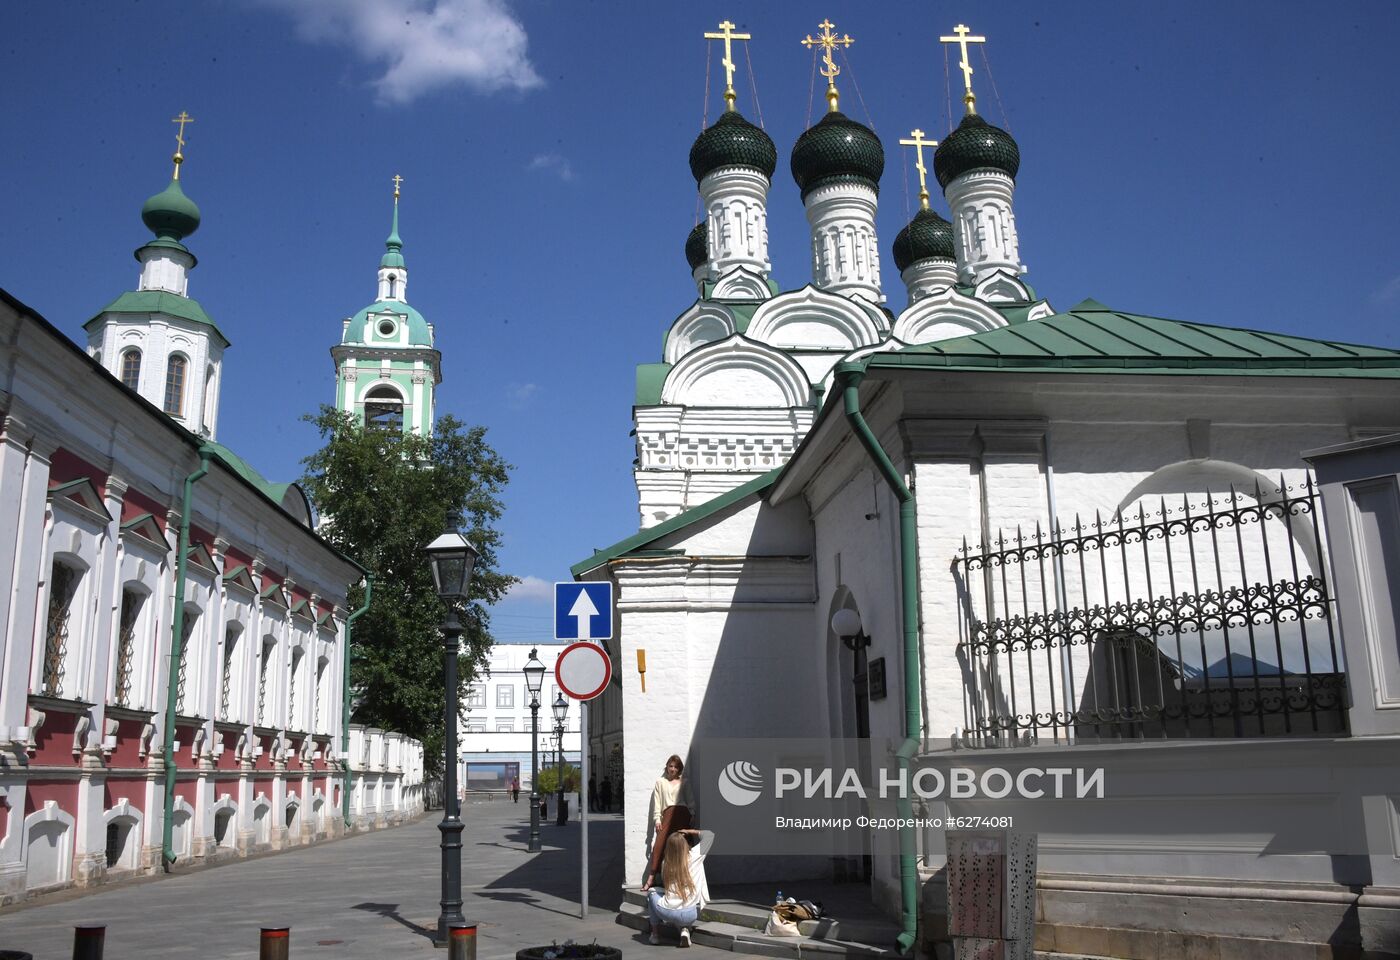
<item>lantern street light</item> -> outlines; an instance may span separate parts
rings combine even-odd
[[[538,724],[539,698],[546,669],[542,662],[537,658],[537,648],[532,648],[529,660],[522,670],[530,698],[532,745],[531,785],[530,802],[530,829],[528,851],[536,854],[541,848],[539,828],[538,766]]]
[[[558,789],[556,824],[563,825],[567,823],[567,810],[564,797],[565,790],[564,779],[564,736],[569,703],[560,692],[552,705],[552,709],[556,722],[556,730],[558,741]]]
[[[441,834],[441,910],[437,925],[437,935],[440,942],[446,942],[450,927],[466,923],[462,912],[461,873],[462,825],[457,790],[457,723],[460,700],[458,692],[458,654],[462,626],[458,618],[458,607],[465,602],[479,553],[456,528],[455,517],[449,516],[447,530],[425,548],[438,598],[447,606],[447,616],[440,628],[443,636],[445,678],[444,815],[439,827]]]

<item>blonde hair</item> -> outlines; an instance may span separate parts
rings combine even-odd
[[[670,835],[666,842],[662,873],[664,887],[667,894],[676,896],[684,903],[692,899],[696,892],[689,865],[690,846],[684,835],[678,832]]]

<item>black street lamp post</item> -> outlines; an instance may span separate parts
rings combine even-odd
[[[462,910],[461,875],[462,825],[457,788],[457,723],[460,706],[458,691],[458,655],[462,626],[458,617],[458,604],[465,603],[478,553],[449,519],[448,529],[426,548],[437,594],[448,607],[448,614],[441,627],[444,642],[445,676],[444,816],[439,826],[441,834],[441,896],[437,932],[438,941],[446,943],[450,927],[466,924]]]
[[[539,816],[538,775],[538,725],[539,697],[546,669],[537,657],[537,648],[532,648],[529,660],[523,669],[527,688],[530,697],[532,745],[530,811],[530,829],[528,851],[537,854],[541,848]]]
[[[556,722],[555,730],[557,741],[557,802],[556,825],[563,825],[567,823],[567,811],[565,801],[564,766],[564,736],[568,706],[568,702],[560,692],[553,703],[552,709]]]

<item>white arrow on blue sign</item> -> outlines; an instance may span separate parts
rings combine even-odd
[[[554,597],[555,638],[559,640],[599,640],[612,638],[613,585],[611,581],[595,582],[556,582]]]

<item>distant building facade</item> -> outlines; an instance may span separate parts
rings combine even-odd
[[[554,676],[555,663],[566,643],[539,644],[497,644],[492,648],[487,673],[471,684],[462,711],[460,749],[462,767],[459,781],[469,791],[505,791],[513,778],[518,777],[522,791],[529,791],[531,779],[531,721],[530,698],[523,671],[533,648],[546,669],[541,691],[538,722],[539,767],[543,769],[554,764],[556,757],[552,743],[554,724],[552,705],[560,692]],[[570,700],[563,745],[565,763],[576,765],[580,762],[580,704]]]

